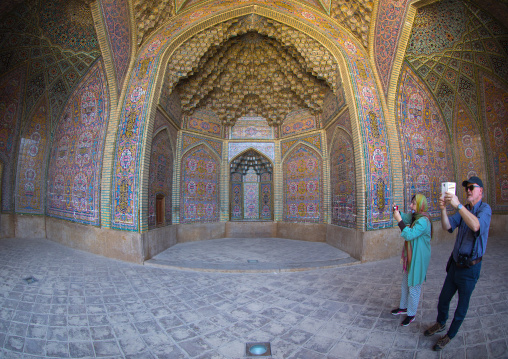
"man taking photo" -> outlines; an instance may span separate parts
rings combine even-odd
[[[424,336],[430,336],[445,330],[451,300],[458,291],[458,302],[452,322],[447,333],[438,340],[433,349],[437,351],[442,350],[456,335],[467,313],[471,296],[480,275],[482,258],[486,249],[492,211],[489,205],[482,201],[484,188],[481,178],[474,176],[462,183],[467,195],[467,205],[462,205],[456,195],[448,191],[439,200],[442,228],[452,233],[455,229],[459,227],[454,247],[447,266],[447,274],[439,298],[437,319],[435,324],[430,327],[424,332]],[[450,205],[458,211],[448,218],[446,206]]]

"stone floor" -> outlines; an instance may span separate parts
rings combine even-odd
[[[424,337],[422,331],[435,320],[437,299],[445,274],[444,268],[453,243],[449,242],[434,244],[432,257],[416,320],[408,327],[400,327],[401,317],[393,317],[389,311],[398,305],[401,278],[399,258],[361,264],[350,263],[329,268],[320,266],[310,271],[307,265],[296,269],[238,273],[224,271],[224,267],[207,269],[205,265],[187,270],[126,263],[71,249],[44,239],[0,239],[0,358],[7,358],[198,358],[207,359],[246,358],[246,343],[270,342],[272,358],[303,358],[508,358],[508,238],[491,238],[489,242],[480,279],[472,298],[469,313],[457,337],[441,352],[431,351],[437,337]],[[322,243],[304,243],[273,239],[259,241],[270,249],[266,255],[254,257],[260,245],[243,244],[257,249],[248,253],[235,246],[235,239],[214,242],[196,242],[190,245],[172,247],[174,254],[166,252],[161,259],[187,264],[199,262],[225,266],[251,259],[259,261],[248,265],[263,266],[278,260],[277,269],[296,263],[319,262],[320,257],[326,260],[346,259],[341,252]],[[294,250],[302,245],[305,250]]]
[[[360,263],[344,252],[323,242],[296,241],[290,239],[270,238],[223,238],[204,241],[181,243],[176,245],[145,262],[145,265],[176,269],[238,273],[282,272],[326,268],[331,268]]]

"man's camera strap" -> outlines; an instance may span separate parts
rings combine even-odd
[[[477,237],[478,236],[474,235],[474,239],[472,244],[472,248],[470,254],[469,253],[469,258],[473,258],[472,257],[474,253]],[[469,203],[465,205],[466,209],[475,215],[477,215],[476,214],[470,211],[471,206],[470,205]],[[463,237],[459,246],[458,251],[459,256],[460,254],[460,249],[462,245],[464,238],[465,237]],[[460,220],[463,221],[463,219]]]

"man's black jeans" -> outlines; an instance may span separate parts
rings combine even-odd
[[[450,338],[453,338],[457,333],[467,313],[471,295],[479,278],[481,269],[482,261],[468,268],[458,268],[454,262],[452,262],[448,272],[439,297],[437,322],[443,325],[446,324],[448,317],[450,302],[457,291],[459,296],[453,320],[447,333]]]

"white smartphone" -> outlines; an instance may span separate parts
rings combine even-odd
[[[454,182],[442,182],[441,185],[441,193],[443,196],[445,192],[450,192],[454,194],[455,196],[456,192],[456,183]]]

